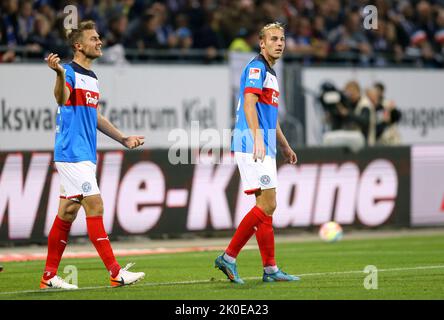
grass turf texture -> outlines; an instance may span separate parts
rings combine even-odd
[[[287,243],[277,244],[276,249],[278,265],[286,272],[301,276],[301,281],[285,283],[263,283],[261,279],[262,273],[261,259],[258,250],[245,250],[238,256],[238,269],[241,276],[245,281],[244,285],[231,284],[220,271],[214,268],[214,260],[220,252],[180,253],[117,258],[122,265],[131,261],[135,262],[134,271],[144,271],[147,275],[145,279],[133,286],[117,288],[109,288],[109,278],[100,259],[63,259],[58,274],[63,277],[64,266],[73,265],[78,268],[78,285],[83,290],[73,291],[52,291],[40,292],[38,288],[44,261],[4,263],[4,271],[0,273],[0,299],[176,299],[180,300],[197,299],[257,299],[262,300],[281,299],[444,299],[444,258],[443,253],[444,237],[435,236],[405,236],[397,238],[385,238],[358,240],[345,240],[332,244],[317,242]],[[364,280],[367,275],[363,271],[366,265],[375,265],[378,269],[378,290],[368,290],[364,289]]]

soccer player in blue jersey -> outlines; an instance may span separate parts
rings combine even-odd
[[[73,29],[68,35],[68,40],[74,52],[74,57],[71,63],[61,65],[57,54],[50,54],[46,59],[49,67],[56,72],[56,81],[54,91],[54,95],[58,105],[54,157],[55,164],[60,176],[61,189],[58,213],[48,236],[48,252],[45,269],[40,284],[40,289],[78,289],[75,285],[67,283],[56,274],[66,245],[72,222],[74,221],[81,206],[85,209],[88,234],[98,253],[110,274],[111,286],[119,286],[131,284],[141,279],[146,275],[142,272],[132,272],[128,271],[129,266],[122,269],[116,260],[107,234],[103,222],[103,204],[96,178],[96,143],[97,129],[129,149],[137,148],[144,143],[144,136],[126,136],[116,128],[97,111],[99,98],[98,78],[91,69],[92,61],[102,56],[102,42],[92,21],[80,22],[78,29]]]
[[[276,165],[276,139],[282,154],[288,163],[293,164],[297,163],[297,157],[285,137],[279,125],[278,118],[278,109],[279,89],[276,74],[272,67],[282,55],[285,47],[284,27],[279,23],[271,23],[263,27],[259,35],[261,53],[248,63],[241,77],[239,100],[236,115],[236,123],[233,135],[232,147],[239,170],[245,194],[256,196],[256,205],[242,220],[225,252],[215,260],[215,266],[225,273],[232,282],[241,284],[244,282],[237,273],[236,257],[250,238],[255,234],[261,254],[264,269],[263,274],[263,282],[300,280],[295,276],[287,274],[277,267],[275,257],[274,234],[272,224],[272,217],[276,207],[277,170]]]

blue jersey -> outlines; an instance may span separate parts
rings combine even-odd
[[[58,107],[56,122],[56,131],[54,157],[54,161],[61,162],[72,162],[89,161],[96,163],[97,118],[97,109],[99,98],[98,80],[96,76],[93,72],[82,67],[74,62],[63,65],[66,77],[66,85],[70,91],[70,95],[66,104]]]
[[[231,150],[236,152],[253,153],[254,140],[249,129],[244,110],[244,94],[251,93],[258,95],[258,101],[256,105],[256,109],[259,123],[259,128],[263,130],[264,142],[266,150],[266,155],[276,158],[276,130],[278,115],[278,105],[279,89],[275,71],[270,67],[268,63],[262,55],[259,55],[251,60],[244,70],[241,77],[239,97],[236,114],[236,119],[235,128],[233,135]]]

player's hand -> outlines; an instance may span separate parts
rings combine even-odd
[[[63,73],[64,71],[64,69],[59,63],[61,59],[58,56],[58,54],[56,54],[50,53],[47,58],[45,58],[49,67],[58,73]]]
[[[286,146],[281,149],[281,152],[286,162],[292,164],[296,164],[298,160],[297,157],[296,153],[292,150],[290,146]]]
[[[122,140],[122,144],[127,148],[132,149],[136,148],[144,144],[144,136],[127,136],[129,137],[124,137]]]
[[[255,138],[253,150],[253,159],[254,161],[261,160],[263,163],[266,153],[264,142],[261,134]]]

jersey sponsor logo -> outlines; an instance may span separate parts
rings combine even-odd
[[[277,91],[273,91],[272,94],[272,104],[274,104],[278,105],[278,98],[279,94],[277,93],[275,92]]]
[[[255,79],[259,80],[260,78],[261,73],[261,69],[259,68],[250,68],[249,71],[249,77],[247,78],[251,79]]]
[[[99,100],[99,93],[97,92],[80,89],[75,89],[71,95],[70,98],[65,105],[68,106],[84,106],[88,107],[97,108]]]
[[[276,107],[278,107],[278,102],[279,92],[276,91],[272,89],[263,87],[262,95],[259,98],[259,102],[262,103]]]
[[[86,92],[86,105],[92,105],[96,107],[98,103],[99,99],[98,101],[98,96],[93,96],[91,92],[87,91],[89,92]]]

